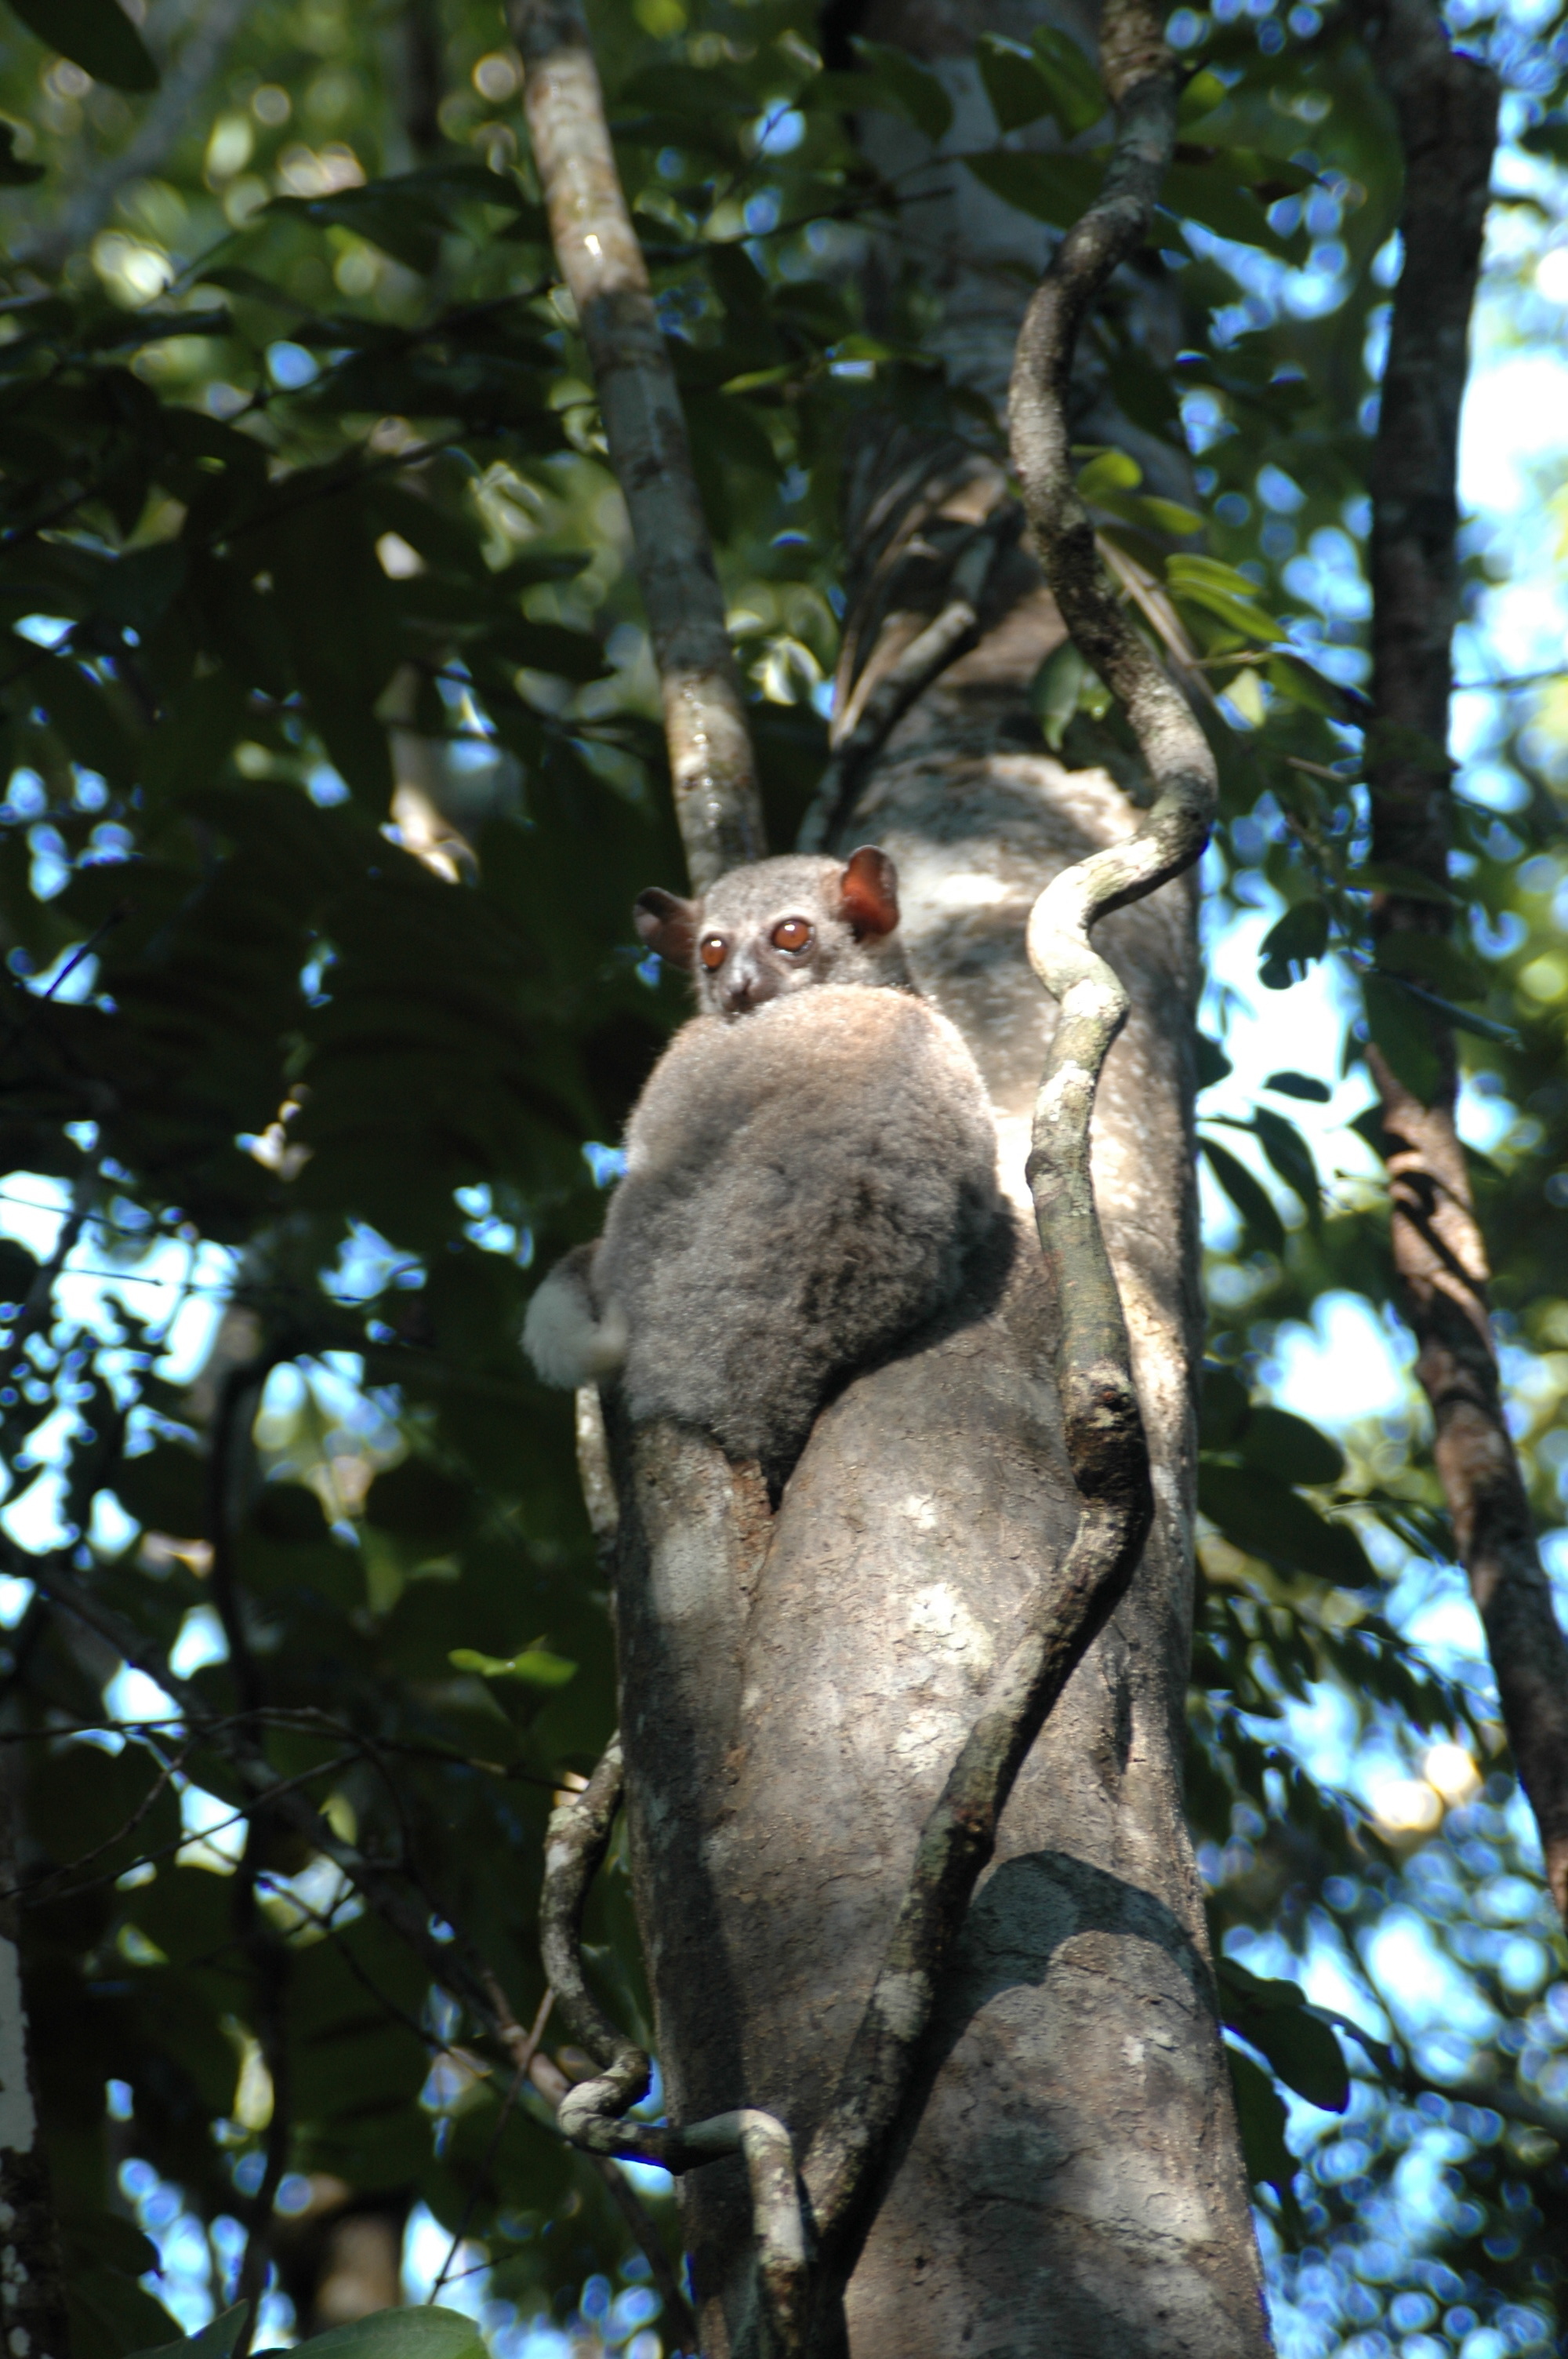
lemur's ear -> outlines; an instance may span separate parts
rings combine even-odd
[[[889,935],[899,924],[896,866],[880,848],[866,844],[852,852],[840,881],[842,914],[858,938]]]
[[[641,892],[633,907],[634,924],[642,940],[668,963],[688,971],[693,965],[698,910],[697,905],[656,887]]]

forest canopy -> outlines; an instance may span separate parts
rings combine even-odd
[[[373,2223],[423,2299],[465,2311],[510,2355],[676,2348],[654,2270],[604,2176],[555,2135],[550,2105],[521,2084],[440,1961],[481,1961],[525,2027],[544,1998],[536,1895],[552,1796],[584,1780],[614,1723],[613,1660],[603,1573],[583,1509],[569,1408],[534,1381],[517,1348],[534,1282],[564,1249],[596,1234],[628,1107],[687,1002],[631,922],[636,893],[684,884],[629,537],[571,297],[558,277],[521,111],[524,72],[493,0],[19,0],[0,19],[0,1718],[17,1810],[14,1864],[42,2118],[67,2253],[77,2359],[118,2359],[195,2332],[242,2292],[261,2294],[260,2345],[304,2325],[334,2223]],[[1512,506],[1499,495],[1463,533],[1464,620],[1454,644],[1453,848],[1444,887],[1371,860],[1367,771],[1368,462],[1400,267],[1400,149],[1349,14],[1265,0],[1168,21],[1188,80],[1155,239],[1115,284],[1083,341],[1083,415],[1113,404],[1127,431],[1075,451],[1079,487],[1119,576],[1175,618],[1222,787],[1204,872],[1200,1139],[1208,1311],[1188,1800],[1281,2350],[1312,2359],[1496,2359],[1561,2347],[1568,2252],[1568,1965],[1532,1823],[1520,1798],[1396,1309],[1369,1045],[1410,1090],[1435,1087],[1441,1031],[1461,1060],[1460,1125],[1495,1272],[1509,1419],[1549,1563],[1568,1578],[1568,688],[1561,666],[1568,462],[1563,436],[1519,425]],[[945,429],[1005,461],[996,407],[962,379],[923,265],[918,169],[942,162],[1016,215],[1019,310],[1104,174],[1105,104],[1088,56],[1065,32],[982,36],[959,119],[946,79],[799,0],[620,0],[589,13],[618,158],[677,377],[748,699],[771,843],[794,842],[826,759],[846,577],[842,476],[857,435]],[[1561,339],[1568,274],[1568,34],[1550,9],[1453,6],[1454,40],[1503,82],[1502,145],[1475,337],[1476,380],[1563,397],[1534,355]],[[1096,676],[1070,647],[1031,690],[1030,745],[1119,774],[1130,747]],[[589,1954],[621,2020],[650,2037],[624,1859],[598,1880]],[[243,1721],[279,1791],[305,1795],[342,1857],[261,1804],[231,1733]],[[1379,933],[1380,893],[1434,896],[1446,929]],[[868,120],[908,133],[906,173],[871,161]],[[674,2212],[656,2177],[638,2182],[672,2253]]]

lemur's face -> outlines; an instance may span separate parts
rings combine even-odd
[[[871,981],[864,947],[891,936],[898,922],[896,874],[887,855],[869,845],[855,852],[846,865],[827,858],[788,857],[754,864],[730,872],[698,902],[684,901],[653,887],[639,897],[635,918],[641,936],[663,956],[693,974],[700,1011],[731,1019],[795,991],[826,983]]]

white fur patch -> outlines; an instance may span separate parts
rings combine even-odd
[[[628,1344],[627,1319],[619,1302],[611,1301],[602,1319],[597,1319],[577,1272],[558,1268],[543,1282],[530,1303],[523,1332],[524,1348],[543,1383],[569,1390],[612,1374],[623,1363]]]

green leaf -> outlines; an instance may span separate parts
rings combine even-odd
[[[365,811],[377,824],[384,818],[392,793],[392,770],[386,734],[373,709],[399,656],[390,590],[352,489],[332,469],[303,470],[277,487],[273,515],[251,544],[274,575],[273,605],[313,721],[331,760]]]
[[[935,145],[946,135],[953,119],[952,101],[938,77],[917,64],[905,50],[858,36],[851,43],[881,92]]]
[[[1361,977],[1369,1036],[1399,1080],[1424,1103],[1430,1103],[1442,1080],[1442,1068],[1430,1017],[1412,993],[1390,976],[1368,973]]]
[[[19,1305],[25,1301],[38,1273],[39,1266],[34,1256],[15,1239],[0,1239],[0,1302]]]
[[[1007,203],[1034,218],[1068,229],[1080,218],[1098,195],[1104,180],[1105,158],[1103,152],[1088,157],[1051,156],[989,150],[959,158],[980,182]]]
[[[41,39],[100,82],[124,92],[142,92],[156,89],[159,79],[157,67],[126,13],[113,0],[9,0],[14,14]]]
[[[460,1532],[468,1521],[471,1504],[467,1485],[422,1457],[411,1457],[374,1478],[365,1497],[364,1512],[367,1520],[377,1527],[422,1544],[438,1544]]]
[[[1246,1553],[1351,1588],[1370,1588],[1378,1579],[1357,1533],[1346,1523],[1331,1523],[1291,1486],[1256,1466],[1231,1467],[1206,1459],[1200,1463],[1198,1494],[1200,1508],[1230,1541]]]
[[[1240,1444],[1243,1461],[1292,1484],[1321,1485],[1338,1482],[1345,1473],[1346,1460],[1337,1445],[1307,1420],[1266,1403],[1252,1408]]]
[[[136,549],[118,558],[101,577],[95,601],[97,610],[119,624],[131,626],[145,636],[161,618],[183,584],[186,569],[186,553],[178,542],[168,541]]]
[[[1195,1045],[1197,1073],[1197,1088],[1200,1093],[1226,1078],[1233,1070],[1232,1062],[1218,1043],[1200,1031],[1195,1034]]]
[[[1206,1136],[1200,1136],[1199,1143],[1221,1188],[1241,1216],[1250,1250],[1261,1249],[1282,1256],[1286,1234],[1279,1213],[1262,1184],[1233,1155]]]
[[[321,2359],[486,2359],[486,2346],[474,2321],[442,2307],[417,2307],[380,2311],[310,2338],[312,2353]]]
[[[1053,91],[1029,50],[1014,41],[993,33],[982,33],[976,46],[976,55],[982,79],[1000,131],[1005,135],[1055,111]]]
[[[0,120],[0,186],[22,186],[35,182],[45,177],[45,167],[20,158],[16,152],[16,128],[12,124]]]
[[[1204,1365],[1199,1445],[1206,1450],[1224,1449],[1233,1442],[1247,1423],[1249,1414],[1249,1401],[1246,1386],[1235,1371],[1210,1362]]]
[[[1349,2100],[1349,2077],[1339,2044],[1328,2022],[1309,2006],[1303,1992],[1292,1980],[1256,1977],[1229,1958],[1216,1961],[1225,2023],[1265,2055],[1278,2078],[1313,2104],[1335,2113],[1344,2113]]]
[[[195,2334],[135,2354],[133,2359],[230,2359],[239,2342],[250,2312],[249,2301],[236,2304],[218,2315]]]
[[[1498,1044],[1518,1049],[1521,1045],[1519,1034],[1511,1027],[1477,1015],[1445,999],[1401,975],[1387,977],[1396,987],[1448,1026]]]
[[[161,2303],[119,2269],[89,2264],[73,2267],[66,2292],[73,2359],[120,2359],[123,2353],[136,2350],[149,2334],[162,2333],[176,2322]]]
[[[1115,450],[1101,449],[1095,451],[1079,472],[1077,478],[1077,489],[1086,501],[1101,499],[1108,493],[1136,491],[1142,481],[1142,469],[1130,455]]]
[[[1271,227],[1264,206],[1248,184],[1249,170],[1256,168],[1256,159],[1220,147],[1202,161],[1174,161],[1160,190],[1160,205],[1177,216],[1196,222],[1217,235],[1240,244],[1278,250],[1286,244]],[[1282,188],[1275,190],[1275,195],[1288,192]]]
[[[210,782],[242,734],[246,719],[246,698],[242,681],[226,669],[191,677],[173,700],[151,736],[140,762],[141,783],[149,799],[175,798],[191,787]]]
[[[167,1440],[142,1455],[124,1461],[114,1476],[114,1489],[126,1513],[142,1525],[178,1539],[200,1536],[207,1528],[206,1463],[193,1450]]]
[[[1135,517],[1141,517],[1159,530],[1178,538],[1190,537],[1204,530],[1204,518],[1186,506],[1157,495],[1145,494],[1128,504]]]
[[[1258,604],[1256,587],[1244,576],[1206,558],[1177,553],[1166,559],[1166,580],[1173,595],[1210,613],[1254,644],[1272,642],[1282,636],[1280,624]]]
[[[1568,121],[1549,118],[1529,127],[1519,135],[1519,143],[1527,152],[1546,157],[1560,164],[1568,164]]]
[[[1346,877],[1348,890],[1385,893],[1398,898],[1430,902],[1451,909],[1460,907],[1457,897],[1442,885],[1416,869],[1400,864],[1368,863]]]
[[[1464,1002],[1484,999],[1488,985],[1457,944],[1446,935],[1400,928],[1379,935],[1375,947],[1375,962],[1379,971],[1425,984],[1445,997]]]
[[[1309,966],[1325,953],[1329,937],[1329,915],[1325,903],[1313,896],[1293,904],[1268,932],[1260,945],[1260,978],[1266,988],[1282,991],[1304,975]]]
[[[1065,136],[1071,139],[1100,122],[1108,112],[1108,102],[1092,60],[1071,36],[1054,28],[1041,27],[1033,31],[1030,42],[1050,94],[1052,108]]]
[[[1333,1093],[1331,1089],[1320,1080],[1304,1075],[1292,1069],[1283,1069],[1269,1075],[1263,1085],[1267,1089],[1299,1100],[1321,1104],[1330,1103]]]
[[[461,1647],[449,1650],[448,1658],[455,1669],[488,1679],[508,1677],[538,1688],[552,1689],[566,1685],[577,1675],[578,1664],[542,1648],[530,1647],[511,1658],[496,1658],[470,1648]]]
[[[1298,2166],[1285,2143],[1286,2109],[1267,2072],[1250,2058],[1227,2045],[1226,2054],[1231,2075],[1245,2163],[1249,2180],[1271,2185],[1282,2200],[1289,2195]]]
[[[1080,710],[1098,719],[1109,710],[1113,701],[1110,692],[1071,640],[1065,640],[1045,658],[1035,674],[1029,690],[1030,702],[1052,752],[1060,751],[1066,727]]]
[[[1273,1169],[1300,1198],[1315,1234],[1321,1224],[1321,1190],[1314,1159],[1306,1140],[1292,1123],[1271,1108],[1257,1106],[1251,1125]]]

